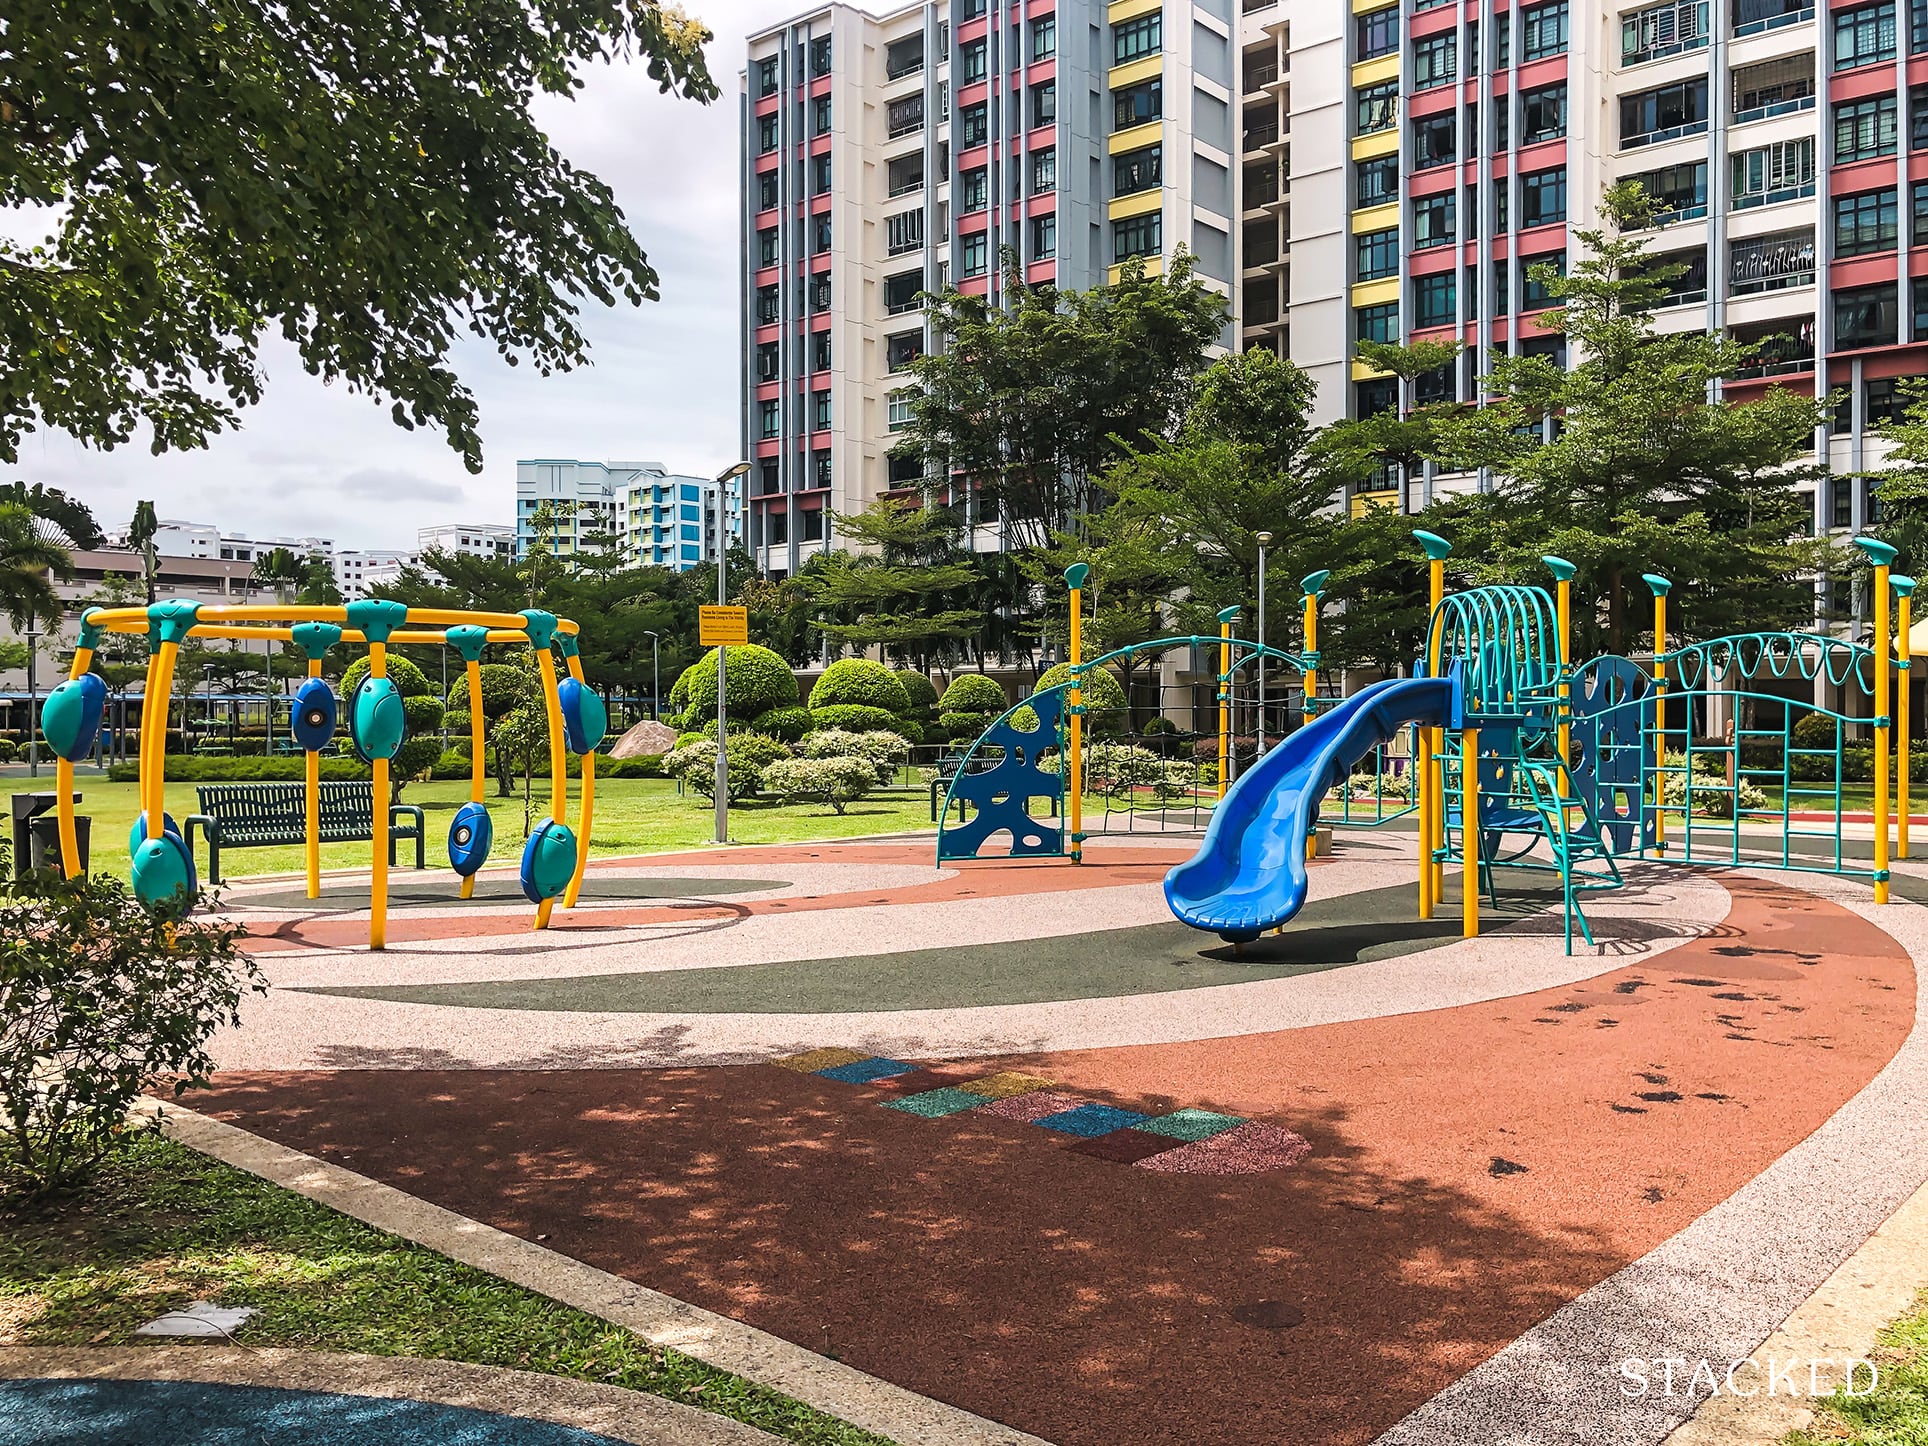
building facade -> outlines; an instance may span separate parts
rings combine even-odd
[[[511,525],[464,523],[450,523],[418,528],[416,546],[417,556],[434,550],[500,560],[514,557],[516,529]]]
[[[518,462],[514,555],[520,559],[540,544],[563,556],[608,541],[630,562],[684,571],[715,558],[718,550],[717,481],[671,474],[660,464],[539,459]],[[724,507],[727,539],[740,541],[743,531],[741,480],[728,484]],[[540,536],[535,523],[542,503],[562,504],[556,524]]]

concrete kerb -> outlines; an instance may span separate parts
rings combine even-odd
[[[168,1381],[262,1387],[425,1402],[467,1408],[575,1428],[638,1446],[769,1446],[779,1438],[725,1417],[642,1392],[529,1372],[447,1361],[292,1349],[194,1345],[115,1347],[0,1347],[0,1377],[21,1380],[58,1379]]]
[[[738,1321],[713,1313],[518,1238],[351,1171],[170,1103],[158,1107],[166,1134],[190,1147],[361,1221],[631,1331],[656,1345],[671,1348],[907,1446],[1050,1446],[1041,1439],[903,1389]]]

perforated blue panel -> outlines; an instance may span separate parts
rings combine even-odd
[[[1653,765],[1651,745],[1655,698],[1653,683],[1646,671],[1625,658],[1608,655],[1591,660],[1576,671],[1571,684],[1571,780],[1608,845],[1618,855],[1634,851],[1638,829],[1640,848],[1652,845],[1652,822],[1643,809],[1644,782]]]
[[[1038,766],[1039,755],[1058,747],[1058,724],[1064,708],[1064,690],[1060,688],[1027,699],[1025,705],[1037,716],[1036,730],[1022,731],[1012,726],[1010,714],[991,726],[974,747],[973,760],[984,757],[988,750],[1002,750],[996,765],[979,773],[960,773],[953,782],[950,797],[967,803],[975,810],[966,822],[943,825],[938,842],[938,859],[975,858],[986,841],[1000,831],[1009,831],[1013,856],[1061,856],[1064,852],[1064,831],[1059,820],[1038,820],[1028,813],[1031,798],[1062,799],[1064,784],[1055,764],[1047,769]]]

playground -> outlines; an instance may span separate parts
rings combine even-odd
[[[1099,745],[1083,736],[1094,669],[1073,629],[1071,677],[992,722],[949,784],[939,832],[625,856],[582,849],[532,930],[526,865],[381,886],[367,870],[241,880],[222,896],[272,986],[213,1047],[222,1068],[190,1108],[1032,1438],[1059,1443],[1663,1442],[1700,1400],[1621,1391],[1624,1360],[1734,1361],[1759,1346],[1928,1179],[1928,1034],[1919,1028],[1915,960],[1928,957],[1928,865],[1908,851],[1908,592],[1876,543],[1874,645],[1785,633],[1667,647],[1667,579],[1654,577],[1655,656],[1572,660],[1564,580],[1446,593],[1443,540],[1422,536],[1435,592],[1427,654],[1413,672],[1337,698],[1319,692],[1316,576],[1296,653],[1222,635],[1137,646],[1216,646],[1223,735],[1248,688],[1282,689],[1303,715],[1280,742],[1182,807],[1085,790]],[[1851,807],[1839,764],[1872,733],[1872,809]]]

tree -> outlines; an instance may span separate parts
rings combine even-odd
[[[386,673],[402,699],[407,735],[390,765],[391,801],[399,801],[405,784],[425,774],[443,754],[441,730],[445,714],[444,700],[420,668],[403,656],[391,655],[386,660]],[[352,700],[354,690],[370,672],[369,660],[364,655],[349,666],[340,682],[344,699]]]
[[[448,364],[458,329],[483,338],[512,364],[527,358],[544,374],[582,364],[588,347],[576,320],[581,298],[636,304],[657,295],[657,278],[604,183],[558,156],[532,114],[539,97],[573,97],[584,63],[634,54],[662,90],[706,102],[718,94],[700,50],[710,33],[675,9],[649,0],[506,5],[456,15],[429,0],[280,7],[244,0],[131,8],[110,0],[22,0],[8,7],[0,79],[0,205],[54,209],[53,234],[41,245],[0,244],[0,460],[15,461],[25,432],[52,425],[100,448],[119,446],[145,425],[156,452],[202,446],[263,391],[257,352],[264,333],[278,331],[312,374],[388,402],[398,426],[440,426],[472,472],[482,469],[475,401]]]
[[[950,290],[929,300],[929,316],[944,345],[914,363],[913,419],[897,451],[923,457],[938,476],[960,475],[991,515],[1003,521],[1007,546],[1040,546],[1093,510],[1093,478],[1128,444],[1167,434],[1184,413],[1205,354],[1225,325],[1225,299],[1196,279],[1192,260],[1181,246],[1162,275],[1146,276],[1142,258],[1124,262],[1119,282],[1076,293],[1024,282],[1014,253],[1005,252],[1006,285],[1002,303]]]
[[[103,545],[104,535],[91,509],[82,500],[70,496],[59,489],[36,483],[30,486],[21,480],[0,488],[0,502],[9,502],[24,506],[37,517],[56,526],[69,544],[80,550],[93,550]]]
[[[1607,191],[1601,228],[1576,231],[1586,255],[1565,276],[1549,265],[1533,267],[1533,277],[1559,304],[1539,317],[1540,328],[1564,337],[1576,360],[1570,372],[1548,356],[1495,356],[1488,384],[1498,400],[1481,409],[1461,411],[1442,426],[1442,454],[1462,467],[1490,467],[1496,489],[1457,511],[1458,533],[1446,532],[1468,559],[1513,578],[1538,572],[1537,557],[1551,551],[1575,563],[1575,651],[1626,652],[1644,633],[1651,602],[1640,574],[1652,570],[1672,577],[1679,625],[1687,636],[1812,625],[1814,571],[1825,571],[1832,551],[1827,541],[1806,538],[1812,508],[1798,486],[1820,475],[1806,455],[1826,408],[1812,398],[1776,386],[1744,405],[1710,399],[1717,383],[1737,376],[1757,348],[1714,333],[1657,331],[1651,314],[1684,268],[1648,257],[1645,242],[1629,235],[1651,225],[1657,204],[1631,181]]]
[[[1891,445],[1882,467],[1870,474],[1876,484],[1882,519],[1881,536],[1899,549],[1904,565],[1912,571],[1923,567],[1928,554],[1928,378],[1909,378],[1901,384],[1902,413],[1897,420],[1881,425],[1877,431]]]
[[[816,629],[841,642],[862,647],[881,646],[894,657],[914,659],[928,669],[933,650],[973,637],[984,623],[983,612],[952,605],[952,597],[975,582],[975,569],[956,543],[957,519],[949,512],[908,499],[884,497],[855,514],[837,514],[837,531],[848,542],[871,550],[863,554],[834,553],[804,583],[821,610]]]
[[[65,579],[73,575],[72,561],[67,549],[44,536],[34,514],[17,502],[0,502],[0,609],[16,631],[24,631],[35,621],[51,631],[59,626],[63,615],[63,606],[51,580],[55,574]]]
[[[274,547],[256,557],[252,572],[252,584],[270,590],[278,602],[286,602],[294,591],[307,579],[306,562],[287,547]]]
[[[158,528],[158,521],[153,503],[150,499],[138,501],[128,531],[129,546],[140,554],[142,561],[142,574],[146,601],[151,606],[156,600],[156,579],[158,572],[158,561],[155,544]]]

